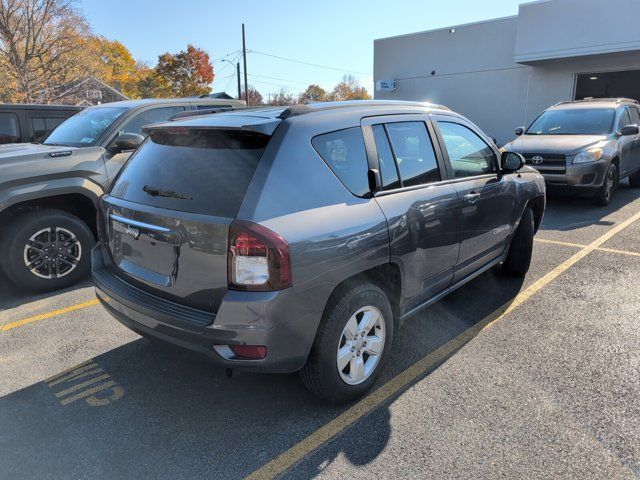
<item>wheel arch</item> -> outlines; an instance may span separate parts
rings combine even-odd
[[[24,213],[42,209],[51,209],[63,211],[77,217],[87,225],[96,239],[96,203],[98,198],[85,192],[71,191],[66,193],[61,193],[54,195],[36,196],[27,195],[16,198],[16,201],[12,203],[0,212],[0,223],[4,223],[8,222]]]
[[[328,307],[334,297],[347,289],[351,288],[361,282],[369,282],[378,287],[385,292],[391,305],[396,325],[400,315],[400,304],[402,284],[402,280],[400,267],[396,263],[388,262],[379,265],[353,275],[343,280],[338,284],[334,288],[329,296],[323,311],[323,318]]]

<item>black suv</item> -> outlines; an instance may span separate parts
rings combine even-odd
[[[99,246],[93,250],[93,276],[98,297],[113,316],[136,332],[203,352],[225,366],[271,372],[301,371],[306,387],[328,400],[345,401],[362,394],[372,385],[391,349],[394,331],[406,318],[501,262],[507,274],[524,275],[529,266],[534,233],[539,226],[545,206],[545,182],[536,171],[524,165],[520,154],[499,153],[493,142],[464,117],[438,106],[404,102],[362,101],[240,111],[203,116],[147,127],[149,137],[129,160],[99,204]]]
[[[13,104],[0,104],[0,144],[17,143],[40,143],[61,123],[69,117],[79,112],[83,108],[78,106],[62,105]]]

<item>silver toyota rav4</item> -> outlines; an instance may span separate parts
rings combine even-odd
[[[544,177],[548,188],[575,192],[593,196],[597,204],[604,206],[609,204],[620,180],[627,176],[632,187],[640,187],[640,107],[637,101],[623,98],[611,99],[604,98],[560,103],[549,108],[536,118],[526,131],[521,127],[515,132],[518,137],[503,148],[521,153],[529,164],[538,170]]]
[[[197,117],[148,127],[148,138],[125,165],[109,191],[99,202],[99,244],[93,252],[93,278],[98,298],[116,319],[142,335],[171,342],[206,354],[225,367],[267,372],[300,372],[306,386],[321,397],[335,402],[353,399],[371,387],[389,355],[395,330],[405,319],[501,262],[506,273],[523,276],[529,267],[534,233],[540,224],[545,206],[545,182],[535,170],[524,165],[520,154],[500,153],[492,142],[467,119],[445,108],[423,104],[373,101],[301,105],[289,108],[263,108]]]

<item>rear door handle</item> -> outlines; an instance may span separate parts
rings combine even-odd
[[[465,201],[469,204],[476,204],[478,201],[480,197],[480,193],[474,192],[473,192],[466,194],[464,197]]]

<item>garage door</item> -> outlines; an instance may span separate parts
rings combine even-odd
[[[640,100],[640,70],[630,70],[628,71],[623,71],[599,73],[587,73],[577,75],[575,99],[596,98],[611,98],[622,97]]]

